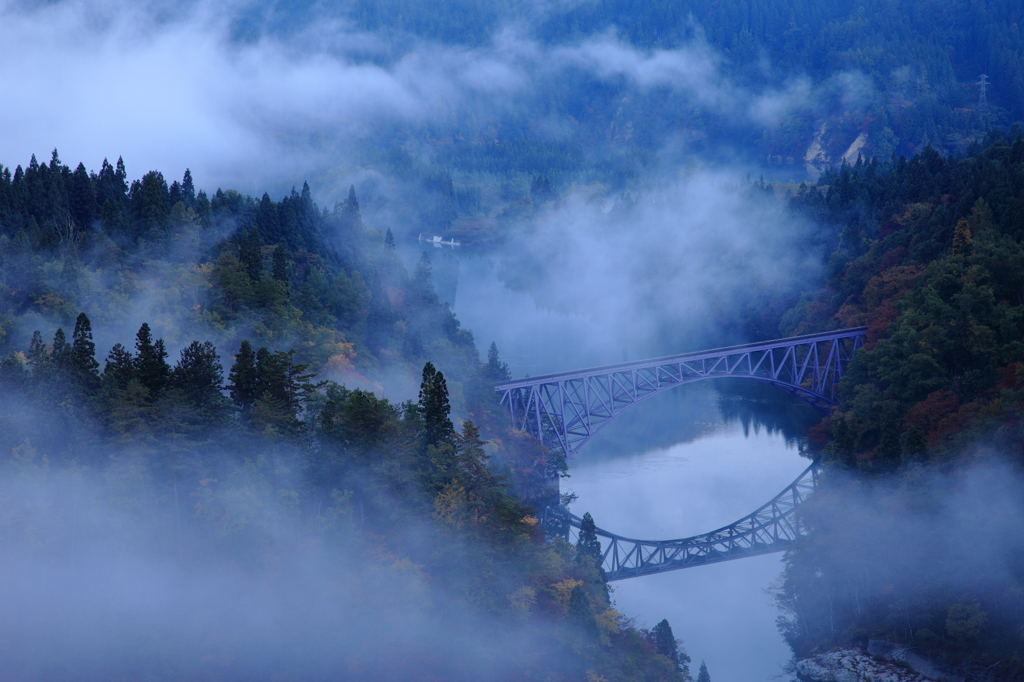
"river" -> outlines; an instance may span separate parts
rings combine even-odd
[[[599,527],[619,534],[646,539],[672,539],[710,531],[738,520],[772,498],[800,474],[809,462],[799,454],[797,439],[816,418],[810,409],[768,386],[725,385],[706,382],[674,389],[642,403],[610,423],[569,461],[569,478],[562,481],[562,490],[579,496],[570,509],[578,515],[590,511]],[[693,660],[693,675],[704,660],[714,682],[755,682],[790,678],[782,669],[791,656],[775,625],[777,612],[766,590],[782,571],[782,554],[773,554],[612,583],[616,609],[650,628],[666,617]],[[541,307],[530,295],[508,289],[497,276],[494,264],[486,259],[431,253],[438,294],[452,305],[464,328],[471,329],[481,350],[495,340],[514,378],[637,359],[628,348],[616,347],[605,326],[590,316],[560,314]]]

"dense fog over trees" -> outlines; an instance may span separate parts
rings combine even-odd
[[[214,679],[708,680],[717,668],[677,639],[680,623],[643,624],[616,610],[590,513],[573,544],[544,529],[545,508],[560,503],[558,479],[571,471],[564,455],[511,425],[493,386],[526,371],[499,351],[504,342],[547,335],[534,318],[518,319],[493,299],[459,288],[459,262],[487,263],[504,289],[528,296],[533,306],[587,328],[585,342],[530,361],[592,365],[856,326],[869,328],[839,387],[839,405],[816,422],[777,414],[761,418],[825,465],[820,488],[797,514],[808,535],[789,550],[772,594],[780,609],[779,629],[797,657],[880,639],[908,646],[966,680],[1019,680],[1024,673],[1024,565],[1021,544],[1024,377],[1024,49],[1019,2],[825,2],[818,0],[647,2],[407,2],[86,3],[0,1],[2,110],[0,152],[0,668],[16,680],[204,677]],[[456,301],[501,332],[497,339],[476,337],[452,311]],[[437,235],[452,246],[422,250],[417,238]],[[757,390],[732,386],[721,395],[758,400]],[[699,429],[678,428],[662,440],[694,438]],[[723,398],[725,417],[747,414]]]

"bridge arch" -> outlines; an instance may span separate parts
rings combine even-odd
[[[836,388],[855,352],[866,340],[866,326],[756,343],[503,382],[494,389],[501,394],[501,403],[509,413],[515,427],[534,435],[550,448],[570,457],[601,429],[625,410],[657,394],[684,384],[715,378],[745,378],[768,383],[796,396],[822,411],[830,411],[836,405]]]
[[[820,465],[816,460],[778,495],[749,515],[727,526],[704,534],[673,540],[641,540],[623,537],[599,528],[595,530],[602,544],[602,567],[608,582],[700,566],[786,550],[805,535],[805,529],[796,513],[797,508],[815,489],[819,481]],[[582,520],[559,505],[545,509],[545,526],[571,541],[577,537]]]

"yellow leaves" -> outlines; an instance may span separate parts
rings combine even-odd
[[[972,232],[969,224],[966,219],[961,219],[955,227],[953,239],[952,250],[952,255],[966,255],[970,253],[972,242]]]
[[[324,367],[324,373],[334,375],[350,375],[355,374],[354,361],[356,354],[353,343],[339,342],[327,344],[326,349],[329,354],[328,359]]]
[[[907,205],[903,215],[893,216],[893,222],[902,227],[913,225],[927,219],[931,215],[933,206],[929,203],[914,203]]]
[[[531,516],[525,516],[522,518],[522,522],[532,526],[535,526],[538,522],[538,518]]]
[[[510,610],[519,617],[524,619],[528,617],[530,610],[536,601],[536,590],[532,587],[528,586],[524,586],[519,588],[507,596],[510,606]]]
[[[871,317],[868,312],[860,309],[860,307],[846,303],[841,306],[835,316],[843,327],[852,327],[866,325],[870,321]]]
[[[619,619],[622,615],[613,609],[609,608],[596,615],[595,619],[599,629],[604,633],[615,634],[619,633]]]
[[[62,298],[52,293],[48,293],[35,300],[33,304],[42,314],[52,316],[71,319],[74,313],[73,306]]]
[[[552,592],[556,600],[563,608],[567,608],[571,593],[575,587],[583,585],[583,581],[570,578],[564,580],[553,584],[549,588]]]
[[[451,527],[462,528],[468,501],[465,489],[450,482],[434,499],[434,508],[433,517],[440,522]]]

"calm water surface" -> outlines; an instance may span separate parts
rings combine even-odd
[[[579,495],[571,509],[579,515],[588,510],[602,528],[631,538],[666,539],[685,537],[717,529],[743,517],[773,497],[801,473],[808,463],[778,432],[770,434],[763,430],[745,435],[739,423],[724,424],[698,439],[618,458],[588,461],[585,447],[570,465],[570,477],[562,487]],[[771,680],[780,675],[790,653],[774,626],[777,612],[765,590],[781,572],[781,553],[614,582],[615,608],[649,626],[666,617],[698,667],[701,659],[706,661],[714,681]]]
[[[744,517],[778,493],[806,468],[808,461],[799,455],[793,436],[800,435],[800,426],[780,427],[779,416],[801,411],[784,394],[760,391],[755,397],[720,393],[711,381],[682,387],[639,404],[611,422],[570,461],[570,475],[561,488],[579,495],[571,510],[580,515],[589,510],[599,527],[625,536],[649,539],[671,539],[711,531]],[[704,659],[715,682],[757,682],[788,678],[782,671],[791,654],[775,627],[776,611],[765,590],[781,573],[781,553],[612,583],[616,609],[650,628],[665,617],[693,659],[692,674]],[[471,329],[481,350],[494,340],[516,377],[640,359],[616,343],[617,336],[585,316],[564,315],[546,309],[528,295],[507,289],[486,260],[463,259],[435,269],[435,279],[446,276],[443,298],[451,303],[464,328]]]

